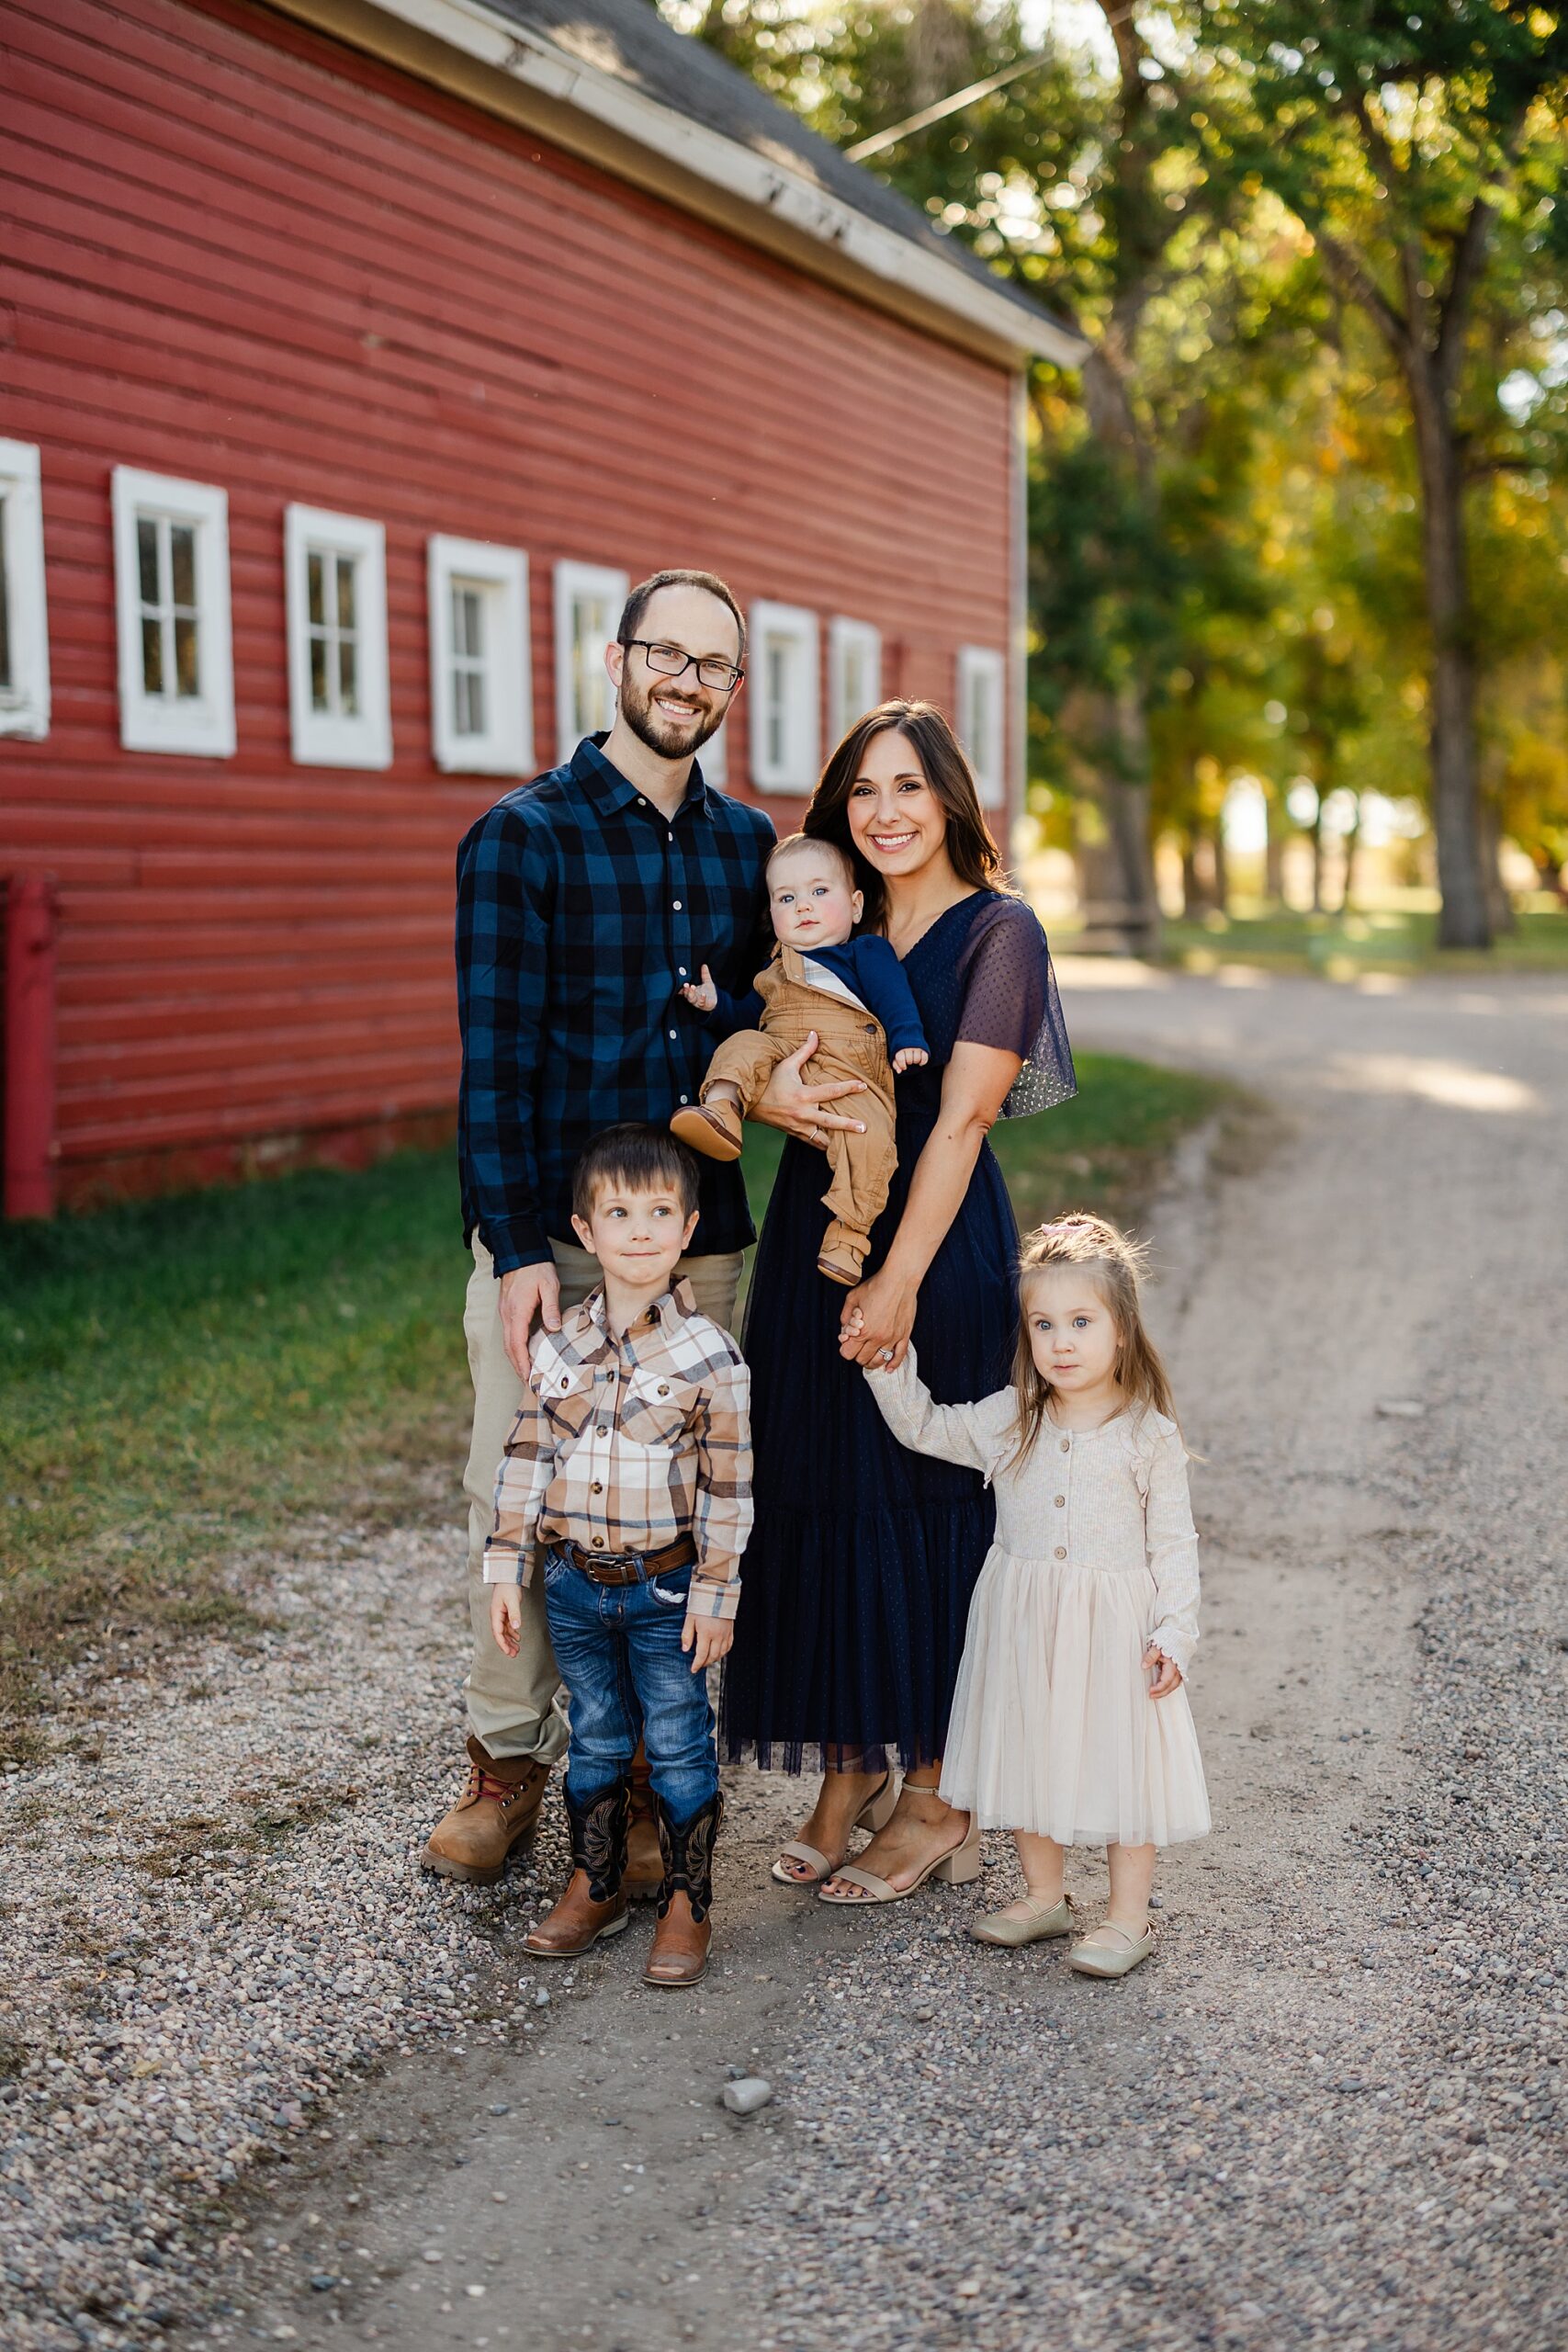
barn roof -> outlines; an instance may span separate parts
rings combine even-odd
[[[706,45],[675,31],[650,0],[275,0],[275,4],[508,114],[744,236],[787,254],[922,325],[1013,362],[1032,354],[1076,365],[1089,348],[1074,328],[992,271],[958,240],[939,235],[919,209],[837,150]]]
[[[1073,356],[1063,346],[1079,343],[1075,330],[997,274],[959,240],[940,235],[922,210],[865,167],[852,162],[715,50],[673,29],[651,0],[485,0],[491,10],[586,65],[746,150],[765,164],[797,175],[813,188],[964,277],[1017,315],[1014,329],[1025,347],[1062,360]]]

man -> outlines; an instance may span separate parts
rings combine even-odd
[[[712,1039],[681,991],[708,964],[721,985],[741,994],[767,957],[765,860],[775,835],[765,814],[705,786],[694,754],[725,720],[743,675],[746,625],[724,582],[700,571],[664,571],[632,590],[605,662],[618,696],[615,725],[546,775],[509,794],[471,828],[458,850],[457,950],[463,1057],[457,1136],[465,1228],[475,1260],[464,1317],[476,1407],[467,1477],[471,1629],[467,1790],[433,1832],[423,1861],[439,1874],[489,1884],[534,1827],[551,1763],[566,1744],[538,1578],[527,1589],[515,1657],[493,1640],[482,1566],[498,1469],[527,1376],[531,1331],[559,1329],[561,1311],[586,1298],[599,1276],[595,1261],[570,1238],[572,1165],[592,1135],[627,1119],[664,1125],[680,1106],[696,1101]],[[698,1225],[679,1267],[702,1313],[731,1329],[743,1249],[754,1238],[739,1165],[703,1164]],[[753,1114],[811,1141],[859,1122],[823,1107],[852,1086],[801,1082],[810,1041],[781,1069]],[[643,1774],[636,1781],[627,1892],[652,1893],[662,1872]]]

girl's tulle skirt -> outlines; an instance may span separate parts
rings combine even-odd
[[[981,1827],[1027,1830],[1064,1844],[1172,1844],[1204,1835],[1211,1826],[1206,1786],[1185,1683],[1158,1702],[1149,1698],[1150,1673],[1140,1663],[1155,1622],[1155,1588],[1146,1572],[1114,1573],[1013,1555],[993,1545],[973,1594],[940,1789],[950,1804],[977,1814]]]

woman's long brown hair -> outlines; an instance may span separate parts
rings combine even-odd
[[[1024,1238],[1019,1261],[1020,1327],[1012,1375],[1018,1404],[1013,1465],[1023,1462],[1037,1440],[1056,1390],[1035,1365],[1029,1333],[1028,1291],[1032,1277],[1059,1267],[1080,1268],[1092,1281],[1111,1314],[1119,1337],[1115,1377],[1126,1404],[1146,1406],[1170,1419],[1175,1419],[1168,1378],[1160,1357],[1145,1328],[1141,1312],[1141,1284],[1147,1250],[1101,1217],[1079,1211],[1035,1229]]]
[[[1002,887],[1002,857],[981,808],[973,772],[943,712],[924,700],[891,699],[870,710],[852,726],[829,758],[803,822],[807,834],[834,842],[849,854],[854,865],[857,887],[864,893],[863,931],[882,930],[886,913],[886,878],[859,854],[847,817],[849,799],[870,742],[880,733],[896,729],[909,743],[930,787],[946,813],[946,852],[955,875],[975,888]]]

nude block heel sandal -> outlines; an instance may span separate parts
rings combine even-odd
[[[779,1883],[797,1887],[818,1885],[836,1874],[836,1868],[825,1854],[803,1840],[792,1840],[784,1845],[770,1874]],[[857,1815],[851,1830],[863,1828],[874,1834],[886,1825],[896,1806],[897,1792],[891,1770]],[[782,1866],[786,1858],[807,1862],[816,1874],[810,1880],[796,1878]]]
[[[907,1899],[932,1878],[953,1884],[968,1884],[980,1878],[982,1867],[980,1836],[977,1821],[971,1815],[969,1829],[960,1843],[928,1864],[908,1888],[901,1888],[856,1865],[845,1865],[830,1875],[862,1891],[855,1894],[834,1894],[821,1888],[818,1900],[842,1907],[865,1907]]]

